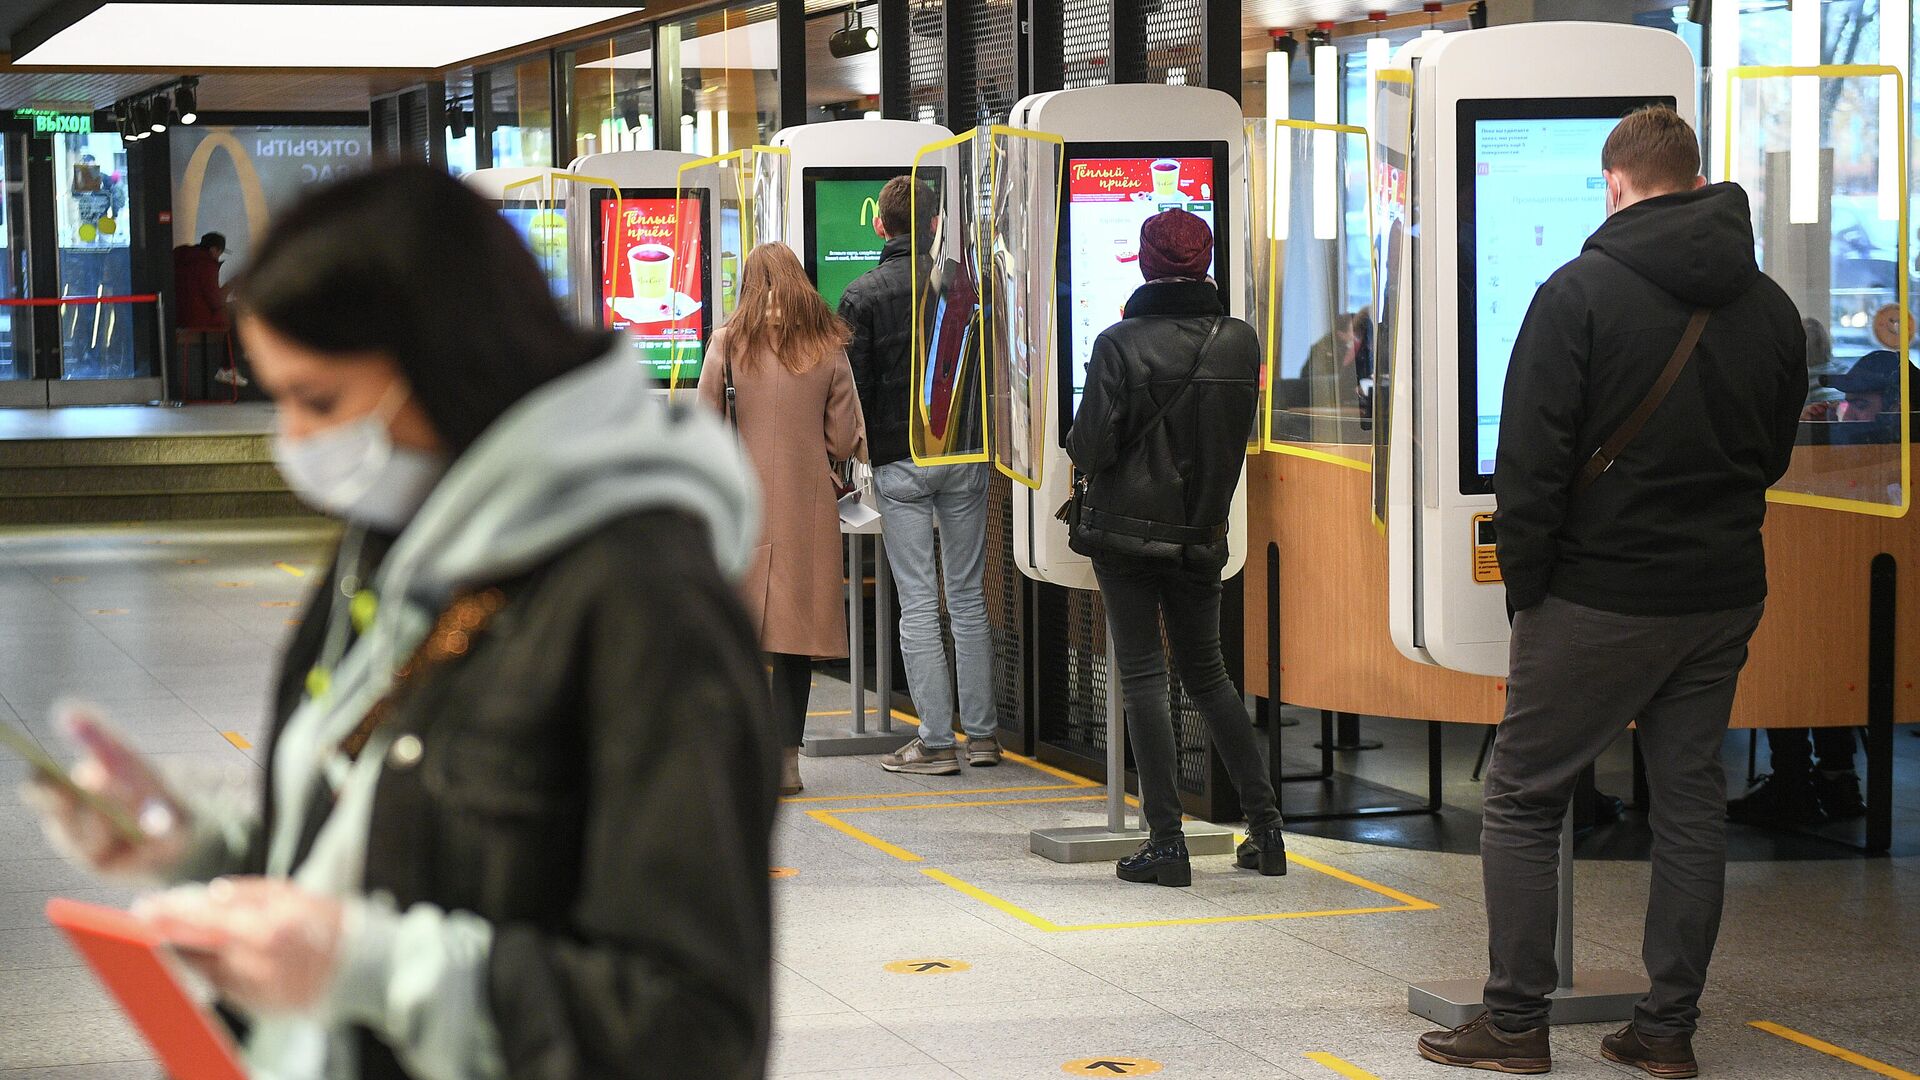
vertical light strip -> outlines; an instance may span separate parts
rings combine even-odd
[[[1733,179],[1728,160],[1730,149],[1738,145],[1735,135],[1739,102],[1733,97],[1728,73],[1741,63],[1740,11],[1742,0],[1712,0],[1710,50],[1712,65],[1709,99],[1712,110],[1712,147],[1707,175],[1720,182]]]
[[[1814,224],[1820,220],[1821,176],[1819,97],[1819,79],[1815,76],[1793,76],[1791,89],[1789,167],[1789,221],[1793,224]],[[1794,67],[1814,67],[1820,63],[1822,31],[1821,0],[1793,0],[1791,15],[1791,58]]]
[[[1338,178],[1338,146],[1334,131],[1317,131],[1314,136],[1314,237],[1321,240],[1337,240],[1339,215]],[[1330,44],[1315,47],[1314,79],[1315,123],[1338,124],[1339,73],[1340,58],[1336,47]]]
[[[1269,231],[1273,240],[1288,240],[1291,214],[1291,171],[1292,129],[1275,122],[1290,118],[1290,53],[1275,47],[1266,56],[1266,84],[1267,90],[1266,123],[1269,195]]]
[[[1908,122],[1908,114],[1900,92],[1900,80],[1882,76],[1878,81],[1881,99],[1879,165],[1879,215],[1882,221],[1898,221],[1904,195],[1900,183],[1901,133]],[[1911,10],[1909,0],[1880,0],[1880,59],[1882,64],[1894,67],[1905,73],[1909,70],[1911,41]]]
[[[1366,74],[1365,91],[1366,113],[1360,123],[1371,131],[1376,121],[1377,103],[1379,91],[1379,74],[1389,61],[1389,42],[1383,37],[1377,35],[1368,39],[1366,45]]]

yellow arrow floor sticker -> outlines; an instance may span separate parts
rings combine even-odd
[[[1061,1071],[1070,1075],[1098,1077],[1137,1076],[1160,1072],[1164,1067],[1161,1063],[1143,1058],[1122,1056],[1105,1056],[1067,1062],[1062,1065]]]
[[[939,975],[954,974],[970,970],[971,965],[963,961],[939,958],[923,958],[891,962],[884,965],[884,970],[895,974]]]

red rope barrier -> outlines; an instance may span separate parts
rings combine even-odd
[[[98,297],[80,296],[57,298],[0,299],[0,307],[39,307],[62,306],[71,304],[92,305],[115,303],[157,303],[159,298],[158,294],[137,294],[131,295]]]

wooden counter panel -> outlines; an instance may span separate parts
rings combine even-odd
[[[1393,646],[1388,625],[1386,541],[1370,522],[1371,477],[1363,471],[1273,452],[1249,460],[1249,555],[1246,571],[1246,670],[1250,690],[1264,695],[1267,684],[1267,545],[1279,542],[1283,697],[1289,704],[1374,715],[1478,723],[1496,723],[1503,707],[1504,680],[1466,675],[1408,661]],[[1766,534],[1772,593],[1737,699],[1733,724],[1743,727],[1845,726],[1865,723],[1868,564],[1882,550],[1895,556],[1900,568],[1895,720],[1920,723],[1920,527],[1920,513],[1894,520],[1779,504],[1770,507]]]

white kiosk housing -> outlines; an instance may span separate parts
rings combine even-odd
[[[1388,72],[1411,73],[1411,125],[1405,84],[1384,83],[1375,137],[1379,164],[1410,176],[1406,251],[1390,252],[1382,335],[1392,340],[1388,514],[1391,632],[1399,651],[1414,660],[1471,673],[1500,676],[1508,673],[1508,618],[1494,547],[1492,479],[1505,377],[1515,338],[1538,285],[1577,254],[1607,213],[1599,159],[1606,138],[1622,115],[1651,103],[1669,104],[1692,122],[1698,74],[1685,42],[1670,32],[1616,24],[1547,21],[1414,40],[1397,55]]]
[[[787,151],[785,212],[776,216],[786,233],[764,239],[784,241],[799,257],[830,308],[837,310],[846,285],[878,264],[884,242],[872,231],[879,193],[890,179],[911,173],[916,154],[928,145],[951,137],[951,131],[938,125],[908,121],[864,119],[801,125],[780,130],[770,144]],[[869,730],[864,685],[864,589],[859,572],[849,582],[850,680],[850,721],[846,727],[811,732],[801,751],[810,757],[867,754],[897,749],[906,735],[893,727],[890,657],[892,653],[891,582],[877,515],[855,525],[842,518],[852,566],[862,565],[861,545],[870,537],[874,552],[876,592],[877,729]],[[871,485],[862,471],[861,487]]]
[[[1375,130],[1377,163],[1383,175],[1408,177],[1402,228],[1389,223],[1384,247],[1389,286],[1377,339],[1391,342],[1387,462],[1390,622],[1395,645],[1410,659],[1482,675],[1506,675],[1509,627],[1495,549],[1493,477],[1506,373],[1517,333],[1539,285],[1577,254],[1606,216],[1602,145],[1622,115],[1649,104],[1668,104],[1692,121],[1697,75],[1688,47],[1673,33],[1627,25],[1550,22],[1501,27],[1416,40],[1398,55],[1381,87]],[[1580,970],[1573,963],[1573,818],[1566,813],[1561,840],[1556,990],[1551,996],[1551,1024],[1624,1021],[1648,986],[1640,973]],[[1482,1014],[1483,976],[1423,982],[1409,987],[1409,1011],[1452,1028]]]
[[[1093,342],[1104,329],[1118,321],[1127,298],[1143,283],[1137,262],[1140,225],[1165,208],[1180,207],[1207,219],[1215,231],[1214,276],[1228,314],[1248,319],[1245,254],[1249,214],[1245,129],[1240,104],[1223,92],[1191,86],[1130,84],[1057,91],[1029,96],[1015,105],[1009,122],[1012,127],[1060,135],[1066,144],[1057,262],[1060,289],[1051,354],[1056,378],[1044,418],[1042,481],[1040,488],[1014,487],[1014,559],[1028,577],[1071,588],[1096,589],[1090,560],[1069,550],[1066,529],[1054,514],[1071,492],[1072,468],[1063,446],[1084,389]],[[1244,472],[1230,512],[1228,577],[1239,572],[1246,557],[1247,516]]]

